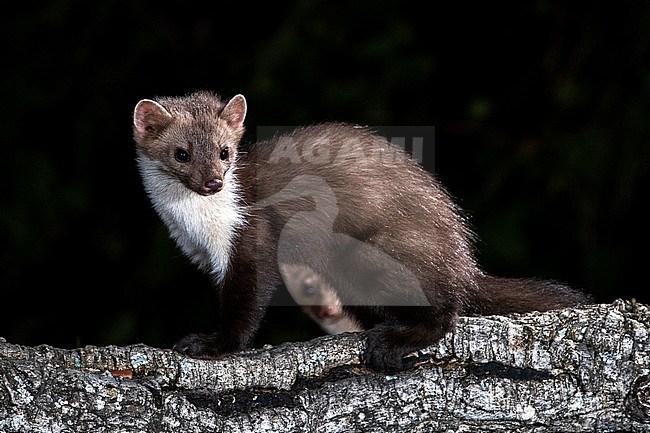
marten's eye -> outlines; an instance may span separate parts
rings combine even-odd
[[[186,163],[190,161],[191,157],[189,152],[183,149],[179,148],[175,150],[174,156],[177,161],[182,163]]]
[[[229,152],[228,148],[223,148],[220,153],[220,159],[222,160],[224,160],[228,159],[229,153]]]
[[[307,297],[312,297],[316,294],[316,290],[313,286],[309,285],[307,285],[303,287],[303,294]]]

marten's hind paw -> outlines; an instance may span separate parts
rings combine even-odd
[[[404,369],[403,358],[406,354],[402,347],[391,344],[387,341],[385,333],[382,326],[378,326],[367,332],[366,348],[362,356],[362,361],[367,365],[377,371],[387,373],[394,373]]]

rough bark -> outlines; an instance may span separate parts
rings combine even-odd
[[[438,344],[421,351],[406,371],[393,375],[378,374],[360,365],[359,357],[364,345],[363,334],[345,334],[254,350],[213,361],[187,359],[174,352],[142,345],[94,347],[66,350],[47,346],[23,347],[0,340],[0,432],[306,432],[464,432],[468,431],[509,432],[585,432],[650,431],[650,311],[647,306],[618,300],[612,304],[524,315],[461,318],[457,328]]]

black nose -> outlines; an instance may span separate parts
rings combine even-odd
[[[220,179],[216,178],[208,180],[204,184],[205,193],[212,194],[219,192],[222,189],[223,185],[223,181]]]

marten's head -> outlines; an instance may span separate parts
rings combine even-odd
[[[205,91],[199,91],[184,97],[174,98],[142,99],[135,107],[133,118],[134,137],[137,144],[138,158],[146,158],[157,163],[147,167],[157,169],[178,179],[188,188],[197,193],[205,196],[217,193],[223,188],[228,173],[234,166],[237,155],[237,147],[244,133],[244,121],[246,113],[246,101],[243,95],[237,95],[225,103],[218,95]]]

